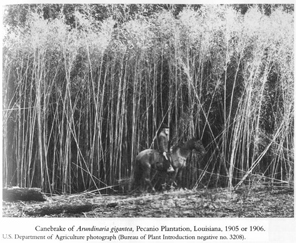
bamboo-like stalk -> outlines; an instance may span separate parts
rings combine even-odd
[[[253,173],[262,173],[272,181],[288,181],[288,186],[293,180],[293,117],[294,105],[292,92],[294,84],[292,34],[293,16],[279,10],[264,18],[257,9],[251,7],[244,18],[230,6],[203,6],[197,11],[186,7],[176,19],[170,10],[164,10],[154,15],[145,15],[146,5],[139,8],[138,17],[122,14],[116,26],[113,18],[97,21],[89,6],[76,7],[74,26],[68,26],[62,12],[55,20],[45,20],[42,15],[32,14],[25,26],[18,26],[13,35],[8,35],[5,45],[3,85],[4,91],[3,157],[4,185],[39,186],[49,193],[68,193],[90,189],[111,188],[134,172],[134,160],[137,153],[146,148],[155,148],[157,132],[163,122],[171,126],[172,145],[199,135],[208,151],[204,158],[194,155],[190,159],[182,181],[187,187],[212,186],[236,186]],[[119,13],[124,8],[113,5],[113,10]],[[251,29],[251,18],[260,20],[254,22]],[[131,6],[125,6],[126,10],[132,11]],[[107,14],[111,14],[111,8],[107,7]]]

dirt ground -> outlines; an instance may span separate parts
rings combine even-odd
[[[251,190],[244,189],[231,193],[226,189],[175,190],[153,193],[147,193],[128,195],[103,195],[91,193],[85,193],[69,195],[47,197],[47,202],[3,202],[3,217],[84,217],[88,218],[121,217],[167,217],[174,218],[179,217],[183,218],[192,217],[202,218],[221,217],[239,217],[272,218],[284,217],[287,218],[294,217],[294,190],[288,188],[276,189],[259,188]]]

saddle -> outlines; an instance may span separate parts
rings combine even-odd
[[[167,170],[170,166],[171,164],[172,166],[172,157],[170,152],[166,152],[167,159],[163,154],[163,153],[160,152],[160,155],[163,157],[163,161],[159,161],[159,163],[157,163],[157,169],[161,171],[167,171]]]

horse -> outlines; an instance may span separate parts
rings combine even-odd
[[[134,183],[138,185],[144,184],[146,187],[146,190],[148,185],[153,192],[155,189],[151,182],[151,174],[152,168],[160,172],[166,172],[167,168],[163,165],[166,164],[164,156],[158,151],[153,149],[147,149],[140,152],[136,157],[136,162],[134,176]],[[169,156],[171,159],[174,170],[172,178],[173,183],[175,181],[177,176],[186,165],[186,160],[190,155],[192,150],[195,150],[203,155],[206,151],[201,141],[196,138],[192,138],[185,143],[181,143],[177,145],[172,147],[170,150]]]

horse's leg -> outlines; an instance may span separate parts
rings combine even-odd
[[[181,187],[182,177],[182,170],[183,172],[182,168],[181,168],[178,173],[176,178],[176,182],[179,189]]]
[[[175,170],[173,174],[170,179],[170,186],[172,187],[175,186],[173,185],[177,183],[175,182],[176,180],[177,174],[178,176],[179,168],[175,168]]]
[[[144,177],[145,184],[149,186],[152,191],[156,191],[155,190],[151,182],[150,176],[151,172],[151,166],[148,166],[145,171],[143,175]]]

